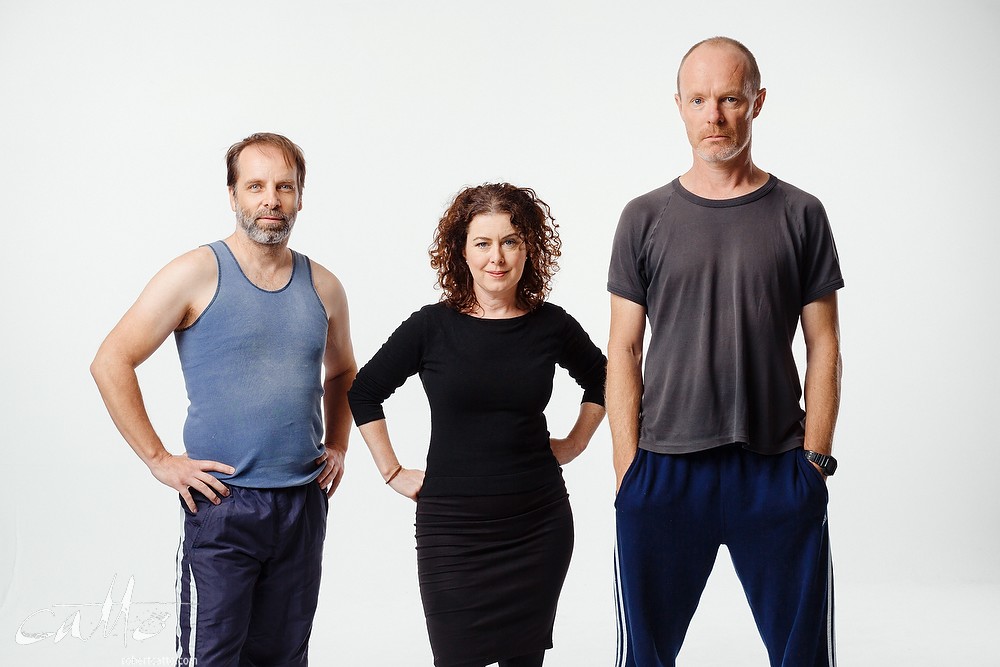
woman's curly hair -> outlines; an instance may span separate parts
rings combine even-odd
[[[432,267],[438,272],[437,284],[443,291],[442,302],[461,312],[470,312],[478,304],[473,287],[473,280],[464,256],[468,227],[475,215],[505,213],[511,215],[511,223],[526,247],[526,262],[517,290],[517,305],[530,311],[540,306],[550,291],[552,277],[558,270],[557,258],[561,255],[561,241],[558,235],[558,228],[547,204],[530,188],[520,188],[507,183],[488,184],[467,188],[459,192],[440,220],[429,253]]]

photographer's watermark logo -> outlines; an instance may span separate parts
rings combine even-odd
[[[123,646],[127,647],[130,639],[141,642],[157,636],[170,625],[168,621],[175,612],[175,602],[134,602],[132,598],[135,582],[131,576],[120,602],[114,602],[115,574],[103,603],[57,604],[32,612],[19,625],[15,634],[15,642],[20,645],[29,645],[48,640],[58,643],[67,637],[82,641],[89,641],[96,638],[108,639],[116,634],[120,624],[122,630]],[[95,624],[98,607],[100,615]]]

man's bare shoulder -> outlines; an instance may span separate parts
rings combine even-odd
[[[342,284],[335,274],[322,265],[315,261],[310,259],[314,284],[321,293],[325,292],[333,296],[343,295],[344,289]]]
[[[218,263],[214,253],[209,247],[203,246],[187,252],[173,259],[153,277],[137,301],[137,306],[146,306],[166,317],[175,326],[181,328],[188,326],[198,317],[214,296],[218,282]]]
[[[164,266],[157,275],[174,281],[187,283],[190,288],[205,281],[214,281],[218,274],[218,261],[213,251],[207,246],[200,246],[177,257]]]
[[[337,313],[346,309],[347,300],[346,293],[342,284],[336,275],[319,263],[310,259],[312,274],[313,284],[331,318]]]
[[[217,266],[211,249],[203,247],[188,252],[174,259],[156,273],[108,336],[101,349],[115,349],[137,365],[147,358],[163,341],[171,331],[187,326],[197,318],[211,300],[217,284]]]

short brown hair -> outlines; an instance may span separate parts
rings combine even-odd
[[[680,93],[680,70],[690,54],[700,46],[708,44],[717,46],[726,45],[734,48],[741,52],[747,62],[747,67],[744,73],[744,85],[747,89],[748,96],[753,97],[760,90],[761,82],[761,75],[755,58],[751,51],[742,43],[732,38],[723,36],[717,36],[700,41],[690,48],[681,60],[677,73],[677,92]]]
[[[561,243],[554,219],[547,204],[538,198],[532,189],[519,187],[506,183],[488,184],[467,188],[459,192],[440,220],[434,235],[434,241],[429,250],[431,265],[438,273],[437,285],[443,290],[442,302],[457,310],[467,313],[478,303],[475,296],[472,277],[464,256],[464,252],[469,224],[476,215],[503,213],[510,215],[512,225],[526,245],[526,259],[524,271],[517,287],[517,305],[530,311],[540,306],[550,291],[552,277],[558,269],[557,259],[561,253]]]
[[[244,149],[252,145],[268,145],[279,149],[284,156],[287,165],[295,167],[297,178],[297,188],[300,195],[304,189],[305,173],[306,168],[304,155],[300,147],[284,136],[278,134],[266,132],[262,133],[255,133],[230,147],[226,155],[227,177],[227,186],[234,191],[238,180],[238,157]]]

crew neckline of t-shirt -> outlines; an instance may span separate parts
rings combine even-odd
[[[777,185],[778,179],[769,173],[767,182],[759,188],[749,193],[733,198],[717,200],[701,197],[687,190],[680,182],[679,177],[673,180],[673,185],[679,195],[686,200],[696,205],[712,208],[726,208],[748,204],[765,196]]]

